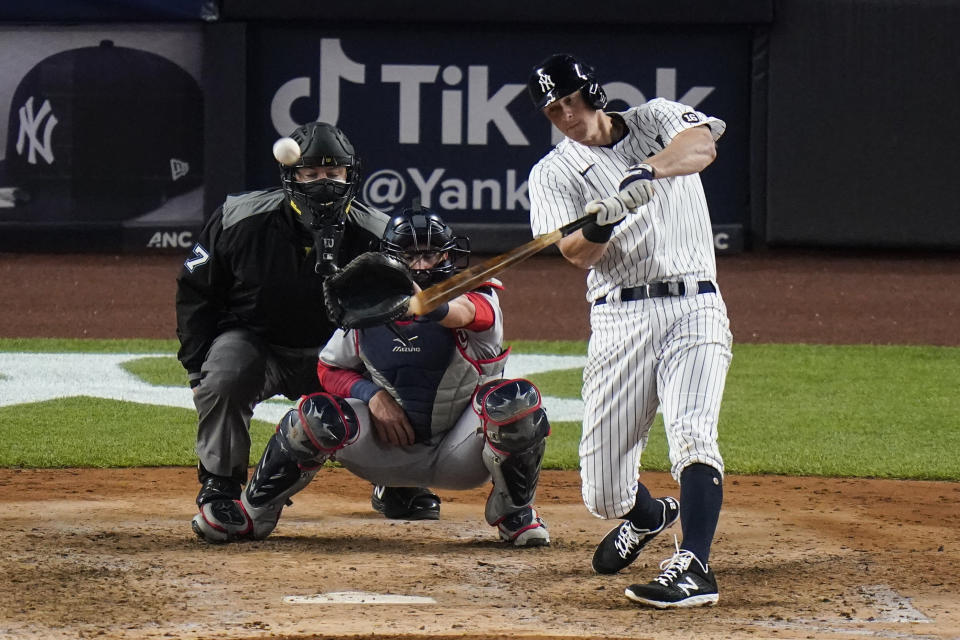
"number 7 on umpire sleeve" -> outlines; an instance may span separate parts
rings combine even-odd
[[[200,266],[208,262],[210,257],[208,251],[198,243],[193,248],[193,253],[194,257],[187,259],[184,264],[187,270],[192,273],[196,267]]]

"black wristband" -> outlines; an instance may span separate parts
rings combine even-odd
[[[449,303],[445,302],[433,310],[422,316],[420,316],[429,320],[439,322],[449,314]]]
[[[608,242],[614,230],[615,225],[609,225],[603,226],[591,221],[583,226],[581,230],[584,238],[591,242],[602,244]]]

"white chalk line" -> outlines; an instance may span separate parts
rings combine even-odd
[[[28,353],[0,352],[0,407],[39,402],[60,398],[84,396],[195,410],[189,386],[159,386],[149,384],[124,370],[121,364],[142,358],[173,357],[168,353]],[[583,367],[586,357],[536,354],[511,354],[508,359],[506,374],[510,377],[527,377],[537,373]],[[582,400],[544,396],[543,404],[551,421],[581,421],[583,414]],[[271,423],[277,423],[294,404],[278,395],[279,402],[260,403],[255,408],[253,418]]]
[[[933,623],[933,620],[913,606],[911,598],[903,596],[887,585],[865,585],[857,588],[857,592],[865,599],[868,605],[876,609],[878,614],[870,619],[825,620],[821,619],[798,619],[787,621],[768,620],[744,622],[748,624],[778,629],[801,629],[822,633],[890,638],[898,640],[931,640],[940,636],[891,630],[866,628],[854,629],[848,625]]]
[[[303,595],[289,595],[282,598],[283,602],[294,604],[437,604],[432,597],[395,594],[381,594],[359,591],[341,591],[302,596]]]

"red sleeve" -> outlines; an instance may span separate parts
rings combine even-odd
[[[495,319],[495,313],[492,305],[488,299],[480,294],[473,292],[469,292],[464,295],[474,304],[476,310],[474,321],[465,327],[466,330],[479,332],[487,330],[493,326]]]
[[[350,390],[354,383],[364,378],[359,373],[348,369],[342,369],[328,365],[319,360],[317,370],[320,384],[326,392],[345,398],[350,397]]]

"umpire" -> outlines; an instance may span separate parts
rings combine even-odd
[[[281,187],[228,196],[208,221],[178,277],[176,298],[178,357],[187,372],[198,414],[197,448],[200,489],[197,499],[198,507],[211,500],[238,499],[247,477],[250,447],[249,424],[256,404],[280,393],[291,399],[321,390],[316,373],[318,353],[335,329],[325,313],[322,288],[324,277],[363,252],[376,249],[389,217],[355,199],[361,183],[360,160],[344,133],[332,124],[316,122],[299,127],[290,135],[299,145],[302,159],[292,166],[281,165]]]

